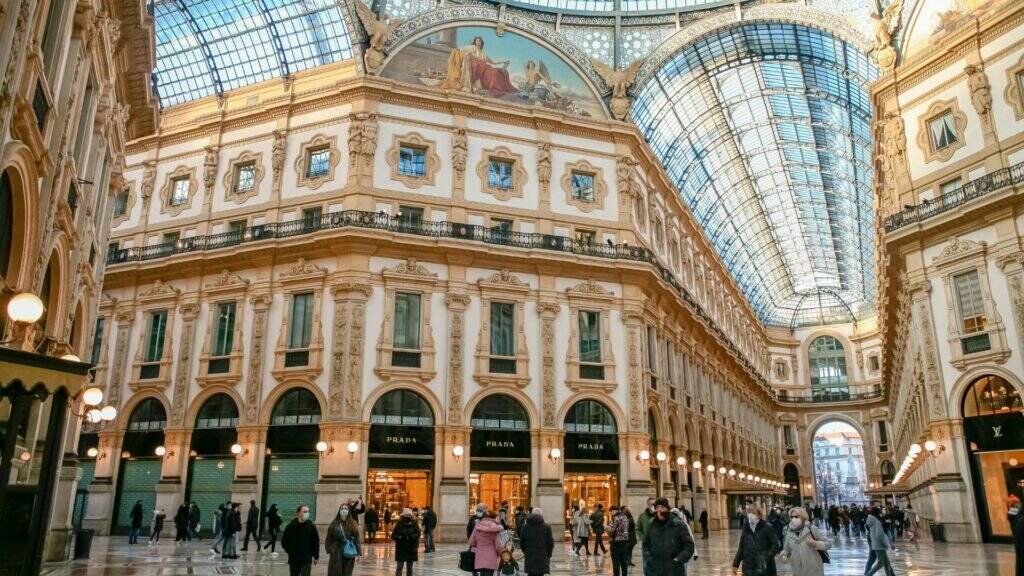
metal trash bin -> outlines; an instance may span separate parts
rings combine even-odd
[[[930,525],[931,535],[933,542],[946,542],[946,539],[944,529],[944,525],[939,523],[934,523]]]
[[[91,529],[79,529],[76,534],[73,559],[87,559],[90,557],[91,547],[95,533],[95,531]]]

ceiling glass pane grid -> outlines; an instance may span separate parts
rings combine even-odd
[[[162,106],[170,106],[281,76],[320,65],[351,58],[352,50],[340,3],[334,0],[152,0],[157,42],[154,82]]]
[[[865,89],[878,73],[867,58],[853,47],[823,31],[798,25],[761,23],[737,26],[705,37],[675,55],[639,92],[632,112],[637,123],[763,321],[771,325],[797,325],[848,321],[872,309],[874,298],[874,251],[871,233],[873,222],[870,109]]]

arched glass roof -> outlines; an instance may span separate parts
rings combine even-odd
[[[871,311],[875,301],[874,226],[871,114],[868,86],[878,73],[872,62],[854,46],[823,31],[801,25],[777,23],[749,23],[722,30],[701,39],[674,55],[640,90],[630,113],[763,322],[769,325],[797,326],[851,321]]]
[[[345,4],[340,0],[150,0],[150,10],[155,20],[156,42],[156,67],[153,74],[154,89],[164,107],[196,99],[325,64],[351,58],[353,54],[349,36],[342,13]]]
[[[618,12],[625,13],[679,10],[709,7],[707,6],[731,4],[731,0],[512,0],[511,4],[518,4],[556,11],[572,11],[596,13],[609,13]]]

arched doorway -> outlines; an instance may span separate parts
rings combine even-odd
[[[313,393],[304,388],[293,388],[282,395],[274,406],[267,435],[266,456],[264,466],[263,501],[265,509],[276,503],[283,518],[287,518],[301,505],[308,506],[311,520],[316,520],[316,495],[315,491],[319,470],[319,458],[316,452],[316,445],[319,440],[319,424],[321,417],[321,406]]]
[[[785,465],[783,469],[783,482],[789,485],[787,492],[787,502],[792,505],[796,506],[801,504],[801,496],[799,471],[796,465],[790,462]]]
[[[882,486],[886,486],[892,484],[896,471],[894,464],[889,460],[883,460],[880,465],[880,473]]]
[[[995,375],[987,375],[974,380],[965,393],[962,404],[965,440],[970,462],[971,474],[983,539],[987,542],[1011,542],[1011,523],[1007,511],[1015,499],[1018,504],[1024,493],[1024,429],[1020,422],[1024,408],[1018,389],[1005,379]]]
[[[520,506],[528,510],[531,502],[530,485],[531,450],[530,425],[527,412],[520,402],[507,394],[495,394],[482,399],[474,408],[471,418],[470,465],[470,506],[483,502],[492,510],[497,510],[503,502],[508,502],[511,511]]]
[[[606,507],[619,504],[619,454],[616,422],[611,412],[604,404],[594,400],[579,400],[569,410],[565,418],[564,461],[565,491],[565,512],[569,511],[574,503],[584,501],[590,510],[599,502]]]
[[[156,455],[157,448],[163,446],[166,423],[166,412],[164,406],[158,399],[150,397],[143,400],[134,408],[130,415],[122,443],[121,466],[118,474],[113,532],[127,535],[131,526],[130,512],[136,501],[141,501],[143,506],[143,527],[149,527],[156,503],[156,486],[161,477],[162,458]]]
[[[235,468],[235,458],[229,449],[237,440],[238,409],[233,399],[225,393],[218,393],[207,399],[200,408],[197,414],[191,438],[188,476],[186,484],[186,501],[195,501],[203,512],[212,514],[215,509],[231,499]],[[213,532],[213,522],[206,522],[203,526],[203,534]]]
[[[426,505],[432,505],[433,485],[433,466],[435,459],[434,415],[429,403],[419,394],[409,389],[398,389],[386,393],[377,400],[372,409],[370,419],[367,483],[367,503],[377,509],[386,535],[390,535],[385,519],[388,513],[396,520],[403,508],[421,508]]]
[[[868,502],[865,492],[867,485],[862,435],[850,424],[842,421],[834,420],[821,424],[814,433],[812,444],[817,500],[822,505],[863,504]]]
[[[839,340],[831,336],[826,335],[815,338],[811,343],[808,350],[808,359],[812,392],[812,396],[815,401],[826,401],[849,400],[848,378],[845,349]]]

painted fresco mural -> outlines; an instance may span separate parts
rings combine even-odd
[[[498,36],[494,28],[479,26],[458,26],[429,33],[401,49],[386,64],[380,75],[404,82],[447,90],[466,92],[524,105],[541,107],[583,116],[606,117],[602,104],[584,79],[560,57],[535,41],[510,31]]]
[[[915,5],[905,0],[904,10],[914,7],[917,12],[913,14],[904,49],[905,58],[932,46],[935,41],[959,28],[967,20],[974,17],[984,18],[986,14],[1002,4],[1013,0],[919,0]]]

